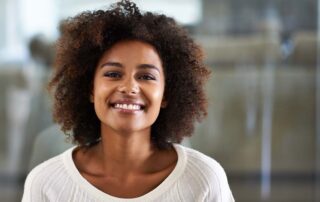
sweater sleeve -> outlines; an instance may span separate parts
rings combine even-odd
[[[212,182],[209,186],[205,201],[210,202],[214,201],[221,202],[233,202],[235,201],[230,188],[228,182],[226,174],[224,170],[220,165],[219,163],[215,162],[211,165],[213,169],[210,174],[208,172],[208,177],[212,179],[208,180]]]
[[[188,160],[188,164],[187,168],[185,172],[189,178],[189,183],[196,187],[192,189],[195,190],[195,195],[197,195],[196,193],[201,193],[201,198],[196,201],[215,202],[233,202],[235,201],[232,194],[231,190],[229,186],[227,176],[222,166],[214,159],[197,151],[187,148],[189,149],[185,149],[187,156]],[[190,178],[195,180],[191,181],[190,182]]]
[[[42,202],[49,201],[46,192],[48,189],[47,188],[45,192],[44,190],[44,186],[49,184],[54,180],[58,178],[54,172],[55,171],[60,171],[56,168],[61,164],[60,161],[60,156],[56,156],[56,157],[46,161],[32,169],[30,173],[28,175],[25,181],[24,188],[24,190],[22,198],[22,202]],[[49,188],[51,185],[45,187]]]
[[[34,170],[30,172],[26,179],[24,186],[24,190],[22,200],[22,202],[37,202],[42,200],[35,198],[40,195],[41,191],[39,185],[38,187],[36,182],[35,184],[36,171],[35,173],[36,170]]]

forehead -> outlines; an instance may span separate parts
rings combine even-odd
[[[123,41],[120,41],[115,44],[109,49],[105,51],[100,59],[99,63],[108,61],[110,60],[114,62],[124,62],[145,63],[151,63],[158,66],[162,67],[162,61],[157,51],[151,44],[144,42],[136,40],[127,40]]]

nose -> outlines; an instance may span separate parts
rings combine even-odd
[[[120,83],[118,87],[118,91],[125,94],[138,94],[140,90],[138,83],[134,80],[136,79],[129,77],[131,78],[128,78],[124,80]]]

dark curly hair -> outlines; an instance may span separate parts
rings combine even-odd
[[[122,1],[112,5],[109,10],[86,11],[72,18],[61,21],[60,28],[61,35],[57,42],[56,47],[57,54],[55,63],[56,71],[49,85],[49,89],[54,90],[54,98],[53,115],[56,122],[60,124],[64,133],[73,132],[69,134],[75,143],[84,146],[92,144],[98,141],[100,137],[100,121],[89,98],[92,91],[95,68],[102,54],[116,43],[123,40],[139,40],[151,44],[157,51],[162,61],[165,74],[165,96],[168,103],[167,107],[161,109],[159,115],[151,129],[151,140],[158,148],[163,149],[174,143],[181,142],[183,137],[192,135],[195,121],[200,121],[207,115],[207,102],[204,90],[204,85],[210,74],[209,69],[204,65],[202,50],[188,35],[187,31],[177,24],[174,19],[161,14],[157,14],[149,12],[141,13],[135,4],[127,0]]]

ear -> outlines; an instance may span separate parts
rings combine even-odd
[[[161,108],[166,108],[168,103],[166,99],[164,97],[161,103]]]
[[[91,103],[94,103],[94,97],[92,93],[90,93],[90,98],[89,98]]]

